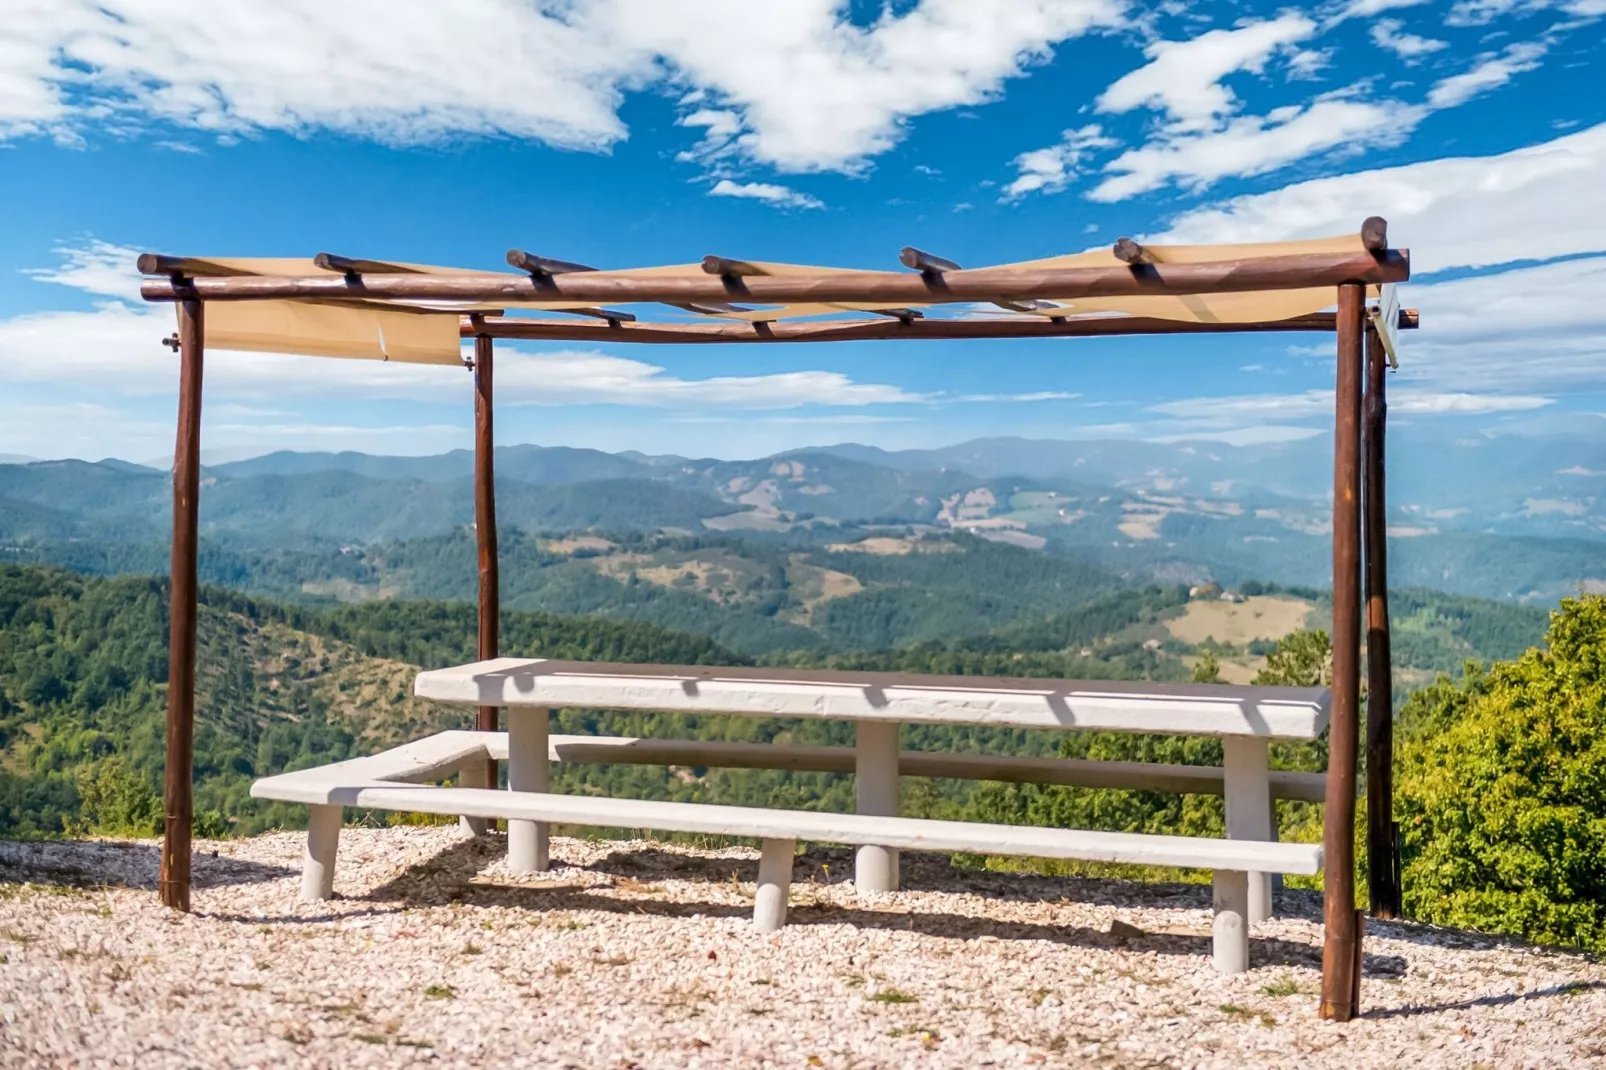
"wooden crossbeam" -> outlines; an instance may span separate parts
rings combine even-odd
[[[882,320],[846,319],[825,321],[756,323],[719,321],[688,323],[623,323],[616,327],[579,321],[524,318],[482,317],[464,321],[463,336],[483,333],[498,337],[533,340],[692,344],[858,341],[893,339],[964,339],[1291,332],[1334,332],[1337,323],[1334,313],[1316,313],[1285,320],[1260,323],[1208,323],[1119,316],[1055,319],[1034,318]],[[1400,311],[1400,329],[1415,329],[1419,320],[1414,308]]]

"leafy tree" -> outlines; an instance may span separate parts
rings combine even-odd
[[[1191,682],[1198,683],[1221,683],[1220,668],[1220,660],[1214,653],[1209,652],[1202,654],[1194,666],[1190,675]]]
[[[1281,639],[1267,656],[1267,665],[1258,672],[1253,681],[1255,685],[1312,687],[1331,685],[1333,678],[1332,652],[1328,634],[1324,629],[1296,631]]]
[[[161,801],[149,783],[134,772],[122,757],[113,756],[82,768],[76,777],[80,803],[78,827],[69,831],[81,830],[98,835],[111,836],[151,837],[161,833],[163,810]]]
[[[1402,710],[1395,807],[1401,824],[1404,906],[1409,914],[1430,922],[1513,934],[1537,941],[1606,949],[1606,597],[1565,599],[1546,633],[1548,645],[1482,671],[1472,666],[1459,684],[1444,678],[1413,695]]]

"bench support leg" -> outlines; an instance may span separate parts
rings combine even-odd
[[[792,873],[795,849],[795,839],[764,839],[762,843],[754,910],[754,925],[757,932],[770,932],[778,930],[785,924],[788,906],[790,880]]]
[[[855,768],[857,813],[876,816],[897,816],[899,812],[899,726],[896,722],[860,721],[856,725]],[[877,846],[859,846],[856,853],[855,884],[859,892],[885,892],[899,890],[899,862],[897,849]]]
[[[1247,915],[1251,875],[1240,871],[1214,871],[1213,876],[1213,964],[1220,973],[1237,973],[1248,969],[1249,945]]]
[[[1268,750],[1268,741],[1263,738],[1244,736],[1226,736],[1222,739],[1227,838],[1267,842],[1275,840],[1275,830],[1270,820],[1271,808]],[[1271,874],[1249,873],[1249,897],[1246,919],[1250,925],[1269,919],[1273,914]]]
[[[508,777],[510,790],[546,793],[550,787],[550,765],[548,748],[549,716],[545,708],[508,708]],[[549,865],[549,823],[509,819],[508,824],[508,863],[510,870],[516,873],[545,872]]]
[[[458,786],[465,788],[483,788],[491,786],[487,783],[488,768],[493,764],[480,758],[473,758],[460,768],[458,775]],[[460,820],[460,827],[465,831],[477,837],[484,837],[492,825],[484,818],[462,816]]]
[[[339,805],[310,805],[309,810],[308,834],[303,862],[301,899],[305,901],[319,901],[333,898],[333,885],[340,828],[344,811]]]

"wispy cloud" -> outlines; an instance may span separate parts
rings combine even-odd
[[[823,202],[812,196],[778,184],[755,182],[740,183],[727,179],[721,179],[709,191],[709,195],[714,196],[757,200],[773,206],[814,209],[825,207]]]
[[[1000,202],[1012,202],[1032,193],[1052,194],[1063,190],[1076,176],[1082,162],[1095,149],[1114,147],[1118,142],[1104,135],[1099,124],[1090,124],[1079,128],[1065,130],[1059,144],[1019,154],[1013,161],[1019,175],[1002,190]]]

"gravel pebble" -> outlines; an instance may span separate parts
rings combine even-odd
[[[905,892],[860,897],[851,885],[851,852],[816,848],[795,860],[791,925],[766,937],[749,925],[757,852],[744,848],[705,850],[661,843],[554,839],[551,873],[518,878],[505,870],[502,841],[440,826],[343,830],[334,902],[297,901],[302,833],[197,844],[192,915],[163,910],[153,892],[159,852],[151,841],[0,842],[0,1065],[36,1067],[348,1067],[421,1065],[572,1068],[1109,1066],[1114,1067],[1575,1067],[1606,1064],[1606,969],[1592,957],[1415,924],[1368,923],[1363,1019],[1343,1025],[1318,1020],[1320,897],[1287,891],[1278,918],[1255,929],[1250,972],[1225,978],[1210,968],[1208,888],[960,871],[939,856],[904,854]]]

